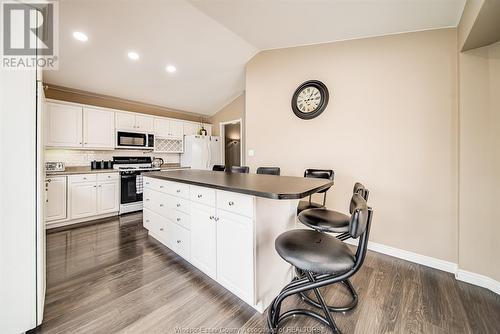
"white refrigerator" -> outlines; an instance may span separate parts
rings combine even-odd
[[[222,164],[222,140],[220,137],[216,136],[189,135],[184,137],[184,151],[181,155],[181,167],[190,167],[193,169],[211,170],[214,164]]]

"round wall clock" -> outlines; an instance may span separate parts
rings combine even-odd
[[[329,93],[327,88],[321,81],[315,80],[310,80],[301,84],[296,90],[292,97],[291,106],[293,111],[296,116],[302,119],[312,119],[320,115],[325,109],[329,100]]]

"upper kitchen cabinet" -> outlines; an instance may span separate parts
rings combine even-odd
[[[169,120],[171,119],[161,118],[158,117],[154,119],[154,128],[156,136],[160,137],[173,138],[182,138],[184,134],[184,129],[183,122],[179,121]]]
[[[83,147],[87,148],[108,149],[114,149],[115,119],[114,112],[105,110],[90,108],[83,108]]]
[[[65,104],[53,103],[47,103],[46,108],[46,146],[55,147],[82,147],[82,107]]]
[[[136,131],[153,132],[154,130],[154,117],[151,116],[135,115],[131,113],[117,112],[116,115],[116,130],[127,130]]]

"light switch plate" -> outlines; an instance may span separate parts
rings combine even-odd
[[[249,149],[248,152],[248,156],[253,157],[255,152],[254,151],[253,149]]]

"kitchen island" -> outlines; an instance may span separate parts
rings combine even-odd
[[[333,182],[321,179],[308,179],[300,177],[248,174],[237,174],[199,170],[177,170],[165,172],[151,172],[144,176],[144,215],[143,222],[150,235],[165,245],[260,312],[264,311],[278,293],[292,278],[292,268],[279,257],[274,248],[274,241],[278,234],[296,227],[296,212],[299,199],[332,186]]]

